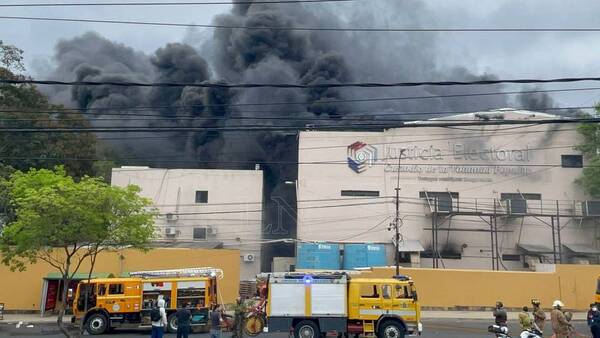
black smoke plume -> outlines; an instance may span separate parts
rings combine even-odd
[[[440,64],[443,54],[438,45],[439,37],[434,33],[424,34],[274,30],[262,27],[376,27],[394,26],[421,27],[439,19],[420,1],[374,1],[368,5],[350,6],[335,4],[235,4],[230,12],[214,17],[215,24],[229,26],[252,26],[258,29],[214,29],[212,37],[199,45],[169,43],[148,55],[108,40],[96,33],[86,33],[73,39],[61,41],[56,48],[55,59],[57,66],[52,75],[57,80],[212,83],[283,83],[316,84],[358,82],[386,82],[452,80],[463,81],[495,78],[494,74],[475,74],[463,65],[445,66]],[[90,87],[81,86],[49,92],[52,99],[74,107],[91,109],[90,121],[97,126],[156,126],[239,127],[263,125],[301,127],[308,125],[334,125],[357,127],[348,117],[367,116],[365,120],[386,123],[386,113],[398,120],[398,114],[410,114],[407,118],[420,118],[414,113],[427,112],[473,111],[510,106],[511,98],[502,95],[453,98],[342,103],[346,99],[460,94],[501,90],[503,86],[467,87],[432,87],[373,89],[332,88],[296,89],[259,88],[240,90],[185,88]],[[111,134],[111,140],[106,140],[118,153],[138,157],[153,157],[132,164],[166,167],[240,168],[249,170],[255,166],[241,163],[264,164],[267,202],[280,195],[291,205],[295,204],[295,190],[282,182],[297,179],[297,139],[295,133],[281,131],[259,132],[212,132]],[[290,216],[283,219],[286,234],[265,234],[265,238],[295,236],[295,219]],[[275,225],[278,205],[271,205],[266,216],[266,223]],[[550,105],[551,101],[534,97],[527,99],[536,107]],[[127,119],[113,120],[108,113],[122,113]],[[289,248],[271,255],[290,255],[294,252]],[[275,105],[252,106],[247,104],[279,102]],[[264,117],[291,118],[287,120],[265,120]],[[185,41],[199,41],[188,37]],[[368,117],[376,113],[381,117]]]

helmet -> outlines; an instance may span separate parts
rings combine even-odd
[[[565,305],[559,300],[555,300],[552,305],[554,307],[562,307]]]
[[[501,301],[497,301],[496,304],[497,307],[502,308],[503,307],[503,303]]]
[[[532,299],[531,302],[532,305],[537,305],[538,307],[541,303],[539,299]]]

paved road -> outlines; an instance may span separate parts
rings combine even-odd
[[[490,322],[481,320],[450,320],[448,319],[438,320],[429,319],[424,321],[425,331],[421,338],[471,338],[494,337],[485,330]],[[59,338],[64,337],[57,333],[54,326],[48,325],[41,326],[37,325],[33,328],[27,328],[15,329],[14,326],[9,327],[0,324],[0,337],[38,337],[42,336],[52,338]],[[149,331],[137,330],[117,330],[109,335],[95,336],[99,338],[120,338],[149,337]],[[288,334],[276,333],[270,333],[257,336],[260,338],[288,338]],[[575,325],[577,330],[585,335],[589,335],[586,326],[584,322],[576,322]],[[189,337],[200,338],[208,338],[209,334],[194,334]],[[516,338],[516,325],[510,325],[511,332]],[[231,338],[230,334],[224,333],[222,338]],[[165,337],[169,338],[173,338],[176,336],[171,334],[166,334]],[[548,323],[546,329],[550,330]]]

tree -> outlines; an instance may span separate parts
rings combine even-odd
[[[89,259],[94,263],[97,255],[104,250],[132,247],[146,250],[155,233],[154,220],[156,213],[151,207],[151,200],[139,196],[139,188],[131,185],[125,188],[109,186],[99,178],[84,177],[77,181],[70,177],[62,167],[57,167],[53,170],[43,169],[32,169],[26,173],[18,171],[12,174],[7,182],[11,206],[15,212],[14,220],[5,225],[0,236],[0,253],[2,253],[2,263],[14,270],[25,271],[27,264],[42,261],[53,267],[61,273],[63,286],[62,299],[66,301],[68,285],[85,260]],[[62,321],[66,306],[63,300],[57,323],[61,330],[67,337],[72,336]],[[90,275],[94,269],[91,263]]]
[[[87,158],[92,159],[96,157],[96,138],[94,134],[84,133],[0,133],[0,161],[19,170],[27,170],[31,167],[42,168],[51,168],[57,163],[63,163],[70,174],[78,177],[88,174],[94,174],[93,160],[85,161],[77,160],[73,158]],[[0,127],[7,128],[64,128],[89,127],[89,123],[83,115],[73,111],[66,111],[63,106],[50,104],[47,97],[38,90],[34,85],[26,84],[0,84]],[[22,79],[26,78],[20,73],[26,69],[23,64],[23,51],[13,46],[4,44],[0,39],[0,78],[9,79]],[[69,159],[64,161],[53,160],[52,158]]]
[[[587,194],[596,198],[600,197],[600,124],[596,123],[584,123],[578,127],[578,132],[583,136],[583,141],[577,148],[577,150],[581,151],[586,161],[586,166],[583,170],[580,178],[576,182],[582,186]],[[600,113],[600,103],[596,107],[597,114]]]

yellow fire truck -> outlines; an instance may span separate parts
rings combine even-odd
[[[151,326],[150,313],[160,297],[166,301],[165,309],[167,313],[168,323],[167,328],[169,332],[175,332],[177,328],[176,310],[187,304],[191,305],[190,309],[192,313],[192,326],[204,330],[208,329],[208,310],[217,304],[217,279],[223,278],[223,270],[211,268],[190,268],[186,269],[148,271],[131,272],[129,278],[116,278],[92,279],[89,284],[85,282],[79,284],[76,291],[73,309],[74,315],[71,321],[78,324],[82,319],[87,331],[93,335],[102,334],[109,330],[122,327],[131,328]]]
[[[420,312],[415,284],[408,276],[398,276],[391,278],[352,278],[346,273],[333,272],[312,274],[298,273],[270,273],[267,278],[266,326],[262,331],[275,332],[288,332],[293,331],[296,338],[318,338],[329,332],[335,332],[339,335],[349,335],[384,338],[403,338],[407,335],[417,335],[421,333]],[[246,328],[247,332],[252,319],[248,318]]]

